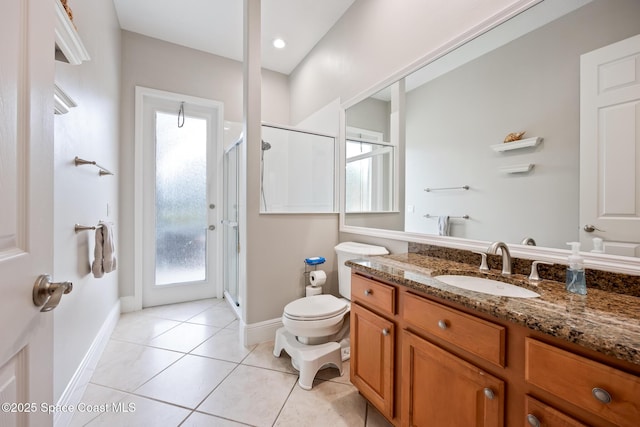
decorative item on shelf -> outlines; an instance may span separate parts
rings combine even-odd
[[[524,131],[522,132],[509,133],[506,137],[505,136],[504,143],[507,143],[521,140],[523,136],[526,132]]]
[[[75,28],[75,23],[73,23],[73,13],[69,5],[68,4],[68,0],[60,0],[60,1],[66,12],[70,20],[74,25]]]
[[[81,40],[74,23],[70,20],[69,8],[64,5],[62,1],[54,0],[56,21],[55,28],[55,59],[59,61],[66,62],[70,64],[77,65],[90,59],[89,55]]]

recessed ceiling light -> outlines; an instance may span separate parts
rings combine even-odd
[[[278,49],[282,49],[286,46],[286,42],[282,39],[281,38],[277,38],[273,40],[273,46]]]

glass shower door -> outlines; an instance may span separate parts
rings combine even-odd
[[[224,158],[224,217],[222,222],[223,234],[223,276],[225,292],[225,296],[237,306],[240,306],[238,287],[238,265],[240,248],[239,243],[238,217],[239,181],[239,148],[242,140],[240,140],[226,151]]]

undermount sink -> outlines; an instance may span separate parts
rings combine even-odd
[[[439,275],[434,278],[438,280],[452,286],[464,289],[497,296],[502,296],[520,298],[535,298],[541,296],[537,293],[521,287],[490,279],[460,275]]]

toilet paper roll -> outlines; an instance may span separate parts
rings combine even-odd
[[[319,286],[317,286],[307,285],[305,295],[306,297],[318,295],[322,294],[322,288]]]
[[[309,281],[312,286],[322,286],[326,281],[326,273],[322,270],[316,270],[310,272]]]

